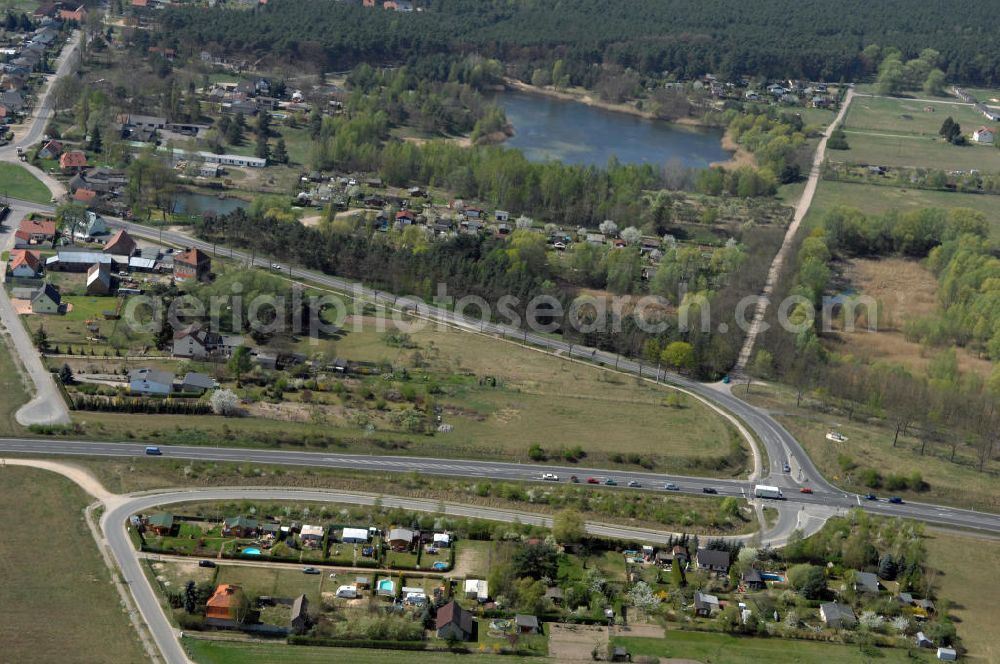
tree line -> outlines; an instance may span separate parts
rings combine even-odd
[[[559,60],[558,80],[572,85],[595,84],[603,67],[615,66],[647,75],[668,72],[683,80],[712,72],[729,80],[742,75],[853,81],[876,72],[881,57],[866,48],[879,43],[882,51],[897,52],[903,65],[929,47],[942,54],[934,64],[951,79],[989,85],[1000,79],[1000,41],[996,24],[986,21],[970,27],[968,16],[991,16],[995,6],[988,0],[969,0],[959,12],[943,0],[888,0],[879,4],[853,0],[835,4],[769,0],[744,5],[727,0],[624,0],[613,3],[585,0],[558,7],[543,3],[470,0],[427,0],[420,11],[405,15],[387,11],[375,11],[350,3],[316,3],[303,0],[273,0],[252,10],[170,6],[161,23],[162,40],[172,46],[196,51],[212,46],[221,53],[264,54],[342,70],[362,62],[401,63],[416,55],[479,53],[521,66],[527,81],[537,67],[549,72]]]

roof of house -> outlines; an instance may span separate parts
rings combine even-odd
[[[84,167],[87,165],[87,156],[81,151],[69,151],[63,153],[60,157],[59,163],[61,168]]]
[[[413,530],[406,528],[395,528],[390,530],[388,538],[389,541],[399,540],[412,541],[415,535]]]
[[[856,622],[856,617],[852,608],[848,605],[842,604],[835,602],[823,603],[820,608],[826,621],[830,622],[838,619]]]
[[[448,625],[453,624],[457,626],[464,632],[468,634],[472,634],[472,615],[463,609],[453,600],[447,604],[438,609],[436,619],[436,628],[439,630]]]
[[[552,599],[563,599],[563,592],[561,588],[555,586],[547,588],[544,597]]]
[[[235,528],[239,527],[246,528],[258,528],[258,520],[242,516],[225,518],[224,523],[228,528]]]
[[[308,608],[308,598],[303,594],[301,594],[293,601],[290,619],[293,622],[300,618],[305,616]]]
[[[45,150],[52,154],[57,154],[61,153],[63,148],[63,144],[59,141],[55,140],[50,140],[40,149]]]
[[[980,127],[980,128],[976,130],[976,133],[981,134],[985,133],[989,133],[991,134],[996,133],[995,129],[983,126]]]
[[[58,306],[61,302],[61,297],[59,291],[50,283],[46,283],[43,287],[39,289],[32,299],[33,302],[37,301],[42,298],[45,297],[49,299]]]
[[[697,609],[704,609],[719,608],[719,601],[718,597],[713,595],[702,593],[700,591],[696,591],[694,597],[694,604]]]
[[[878,592],[879,586],[879,581],[877,576],[873,573],[859,571],[855,573],[855,587],[871,592]]]
[[[755,569],[751,568],[743,573],[742,578],[743,581],[749,583],[762,583],[763,581],[759,571]]]
[[[176,255],[175,254],[174,263],[183,263],[189,265],[201,265],[205,263],[209,263],[211,259],[208,255],[196,248],[192,248],[184,252]]]
[[[196,372],[188,372],[184,377],[182,382],[186,386],[191,386],[204,389],[213,389],[216,385],[216,381],[210,377],[204,374]]]
[[[236,593],[240,591],[240,587],[232,584],[220,584],[215,590],[213,594],[207,601],[207,606],[215,608],[228,609],[232,602],[232,598]]]
[[[300,531],[300,535],[304,537],[309,536],[322,537],[324,533],[324,529],[322,526],[314,525],[310,525],[304,524]]]
[[[367,541],[368,537],[368,530],[360,528],[350,528],[344,527],[342,534],[342,539],[363,539]]]
[[[129,370],[129,378],[130,382],[141,381],[153,383],[165,384],[169,385],[173,383],[174,376],[171,372],[156,369],[144,368]]]
[[[39,252],[29,250],[15,250],[11,252],[11,258],[10,267],[12,270],[24,265],[36,272],[41,268],[41,261]]]
[[[91,202],[97,197],[97,192],[91,189],[80,187],[82,188],[77,188],[72,197],[75,201],[87,203]]]
[[[25,219],[20,222],[18,229],[20,231],[32,234],[43,234],[49,236],[54,236],[56,232],[56,223],[54,220],[42,219]]]
[[[533,615],[521,614],[517,614],[515,617],[515,624],[519,627],[528,627],[537,629],[539,625],[539,622],[537,617]]]
[[[153,515],[148,518],[148,523],[150,527],[165,528],[172,528],[174,518],[172,514],[168,513],[159,513]]]
[[[97,281],[103,282],[109,286],[111,282],[110,267],[108,263],[94,263],[88,270],[86,284],[88,286]]]
[[[137,245],[133,238],[123,229],[121,229],[111,237],[104,247],[104,253],[123,255],[131,255],[135,250]]]
[[[721,551],[712,549],[699,549],[696,554],[698,564],[704,566],[729,568],[729,553],[725,551]]]

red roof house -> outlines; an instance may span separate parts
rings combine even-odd
[[[209,274],[211,270],[211,260],[209,256],[196,248],[193,248],[175,256],[174,261],[174,279],[177,281],[184,281],[193,280],[202,281],[207,280]]]
[[[40,255],[37,251],[27,250],[13,250],[10,255],[10,259],[9,267],[13,276],[31,278],[37,277],[41,271],[42,265]]]
[[[63,172],[78,172],[87,166],[87,156],[81,151],[69,151],[63,153],[60,157],[59,161],[60,167]]]
[[[103,250],[104,254],[112,254],[122,256],[131,256],[135,251],[137,247],[136,242],[127,233],[123,228],[117,232],[106,244]]]

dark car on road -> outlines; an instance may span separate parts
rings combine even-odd
[[[893,496],[888,499],[888,502],[894,504],[902,504],[903,502],[902,498],[901,498],[897,496]]]
[[[609,478],[605,479],[604,484],[608,486],[617,486],[617,481],[613,478]]]
[[[202,560],[198,562],[200,567],[209,568],[215,568],[217,564],[213,561],[209,560]]]
[[[321,570],[317,568],[313,567],[307,567],[302,570],[303,574],[307,574],[316,575],[321,574]]]
[[[874,494],[866,494],[864,497],[865,500],[872,501],[877,501],[878,499],[876,495]]]
[[[709,487],[704,487],[703,489],[703,493],[708,494],[717,494],[718,492],[715,488]]]

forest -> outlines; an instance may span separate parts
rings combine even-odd
[[[307,227],[254,208],[218,217],[207,215],[197,223],[196,234],[205,240],[249,248],[281,260],[293,260],[306,267],[352,279],[399,294],[415,295],[432,303],[438,284],[447,284],[449,295],[457,298],[474,295],[494,304],[507,294],[516,297],[520,303],[512,307],[523,320],[528,302],[537,295],[554,295],[566,311],[578,292],[577,285],[563,278],[570,273],[547,261],[543,235],[520,229],[510,237],[461,235],[429,243],[415,225],[402,232],[379,233],[372,224],[354,229]],[[655,336],[641,330],[635,310],[617,312],[608,306],[608,324],[593,326],[603,331],[578,332],[561,318],[554,320],[566,339],[655,361],[676,341],[685,345],[675,368],[706,377],[719,377],[734,363],[743,335],[735,320],[739,299],[763,286],[770,259],[784,232],[778,226],[764,225],[744,234],[745,249],[734,244],[716,251],[708,265],[701,265],[701,251],[669,250],[648,289],[674,300],[679,282],[685,282],[690,290],[678,307],[692,322],[690,329],[682,329],[676,313],[666,312],[667,329]],[[603,257],[583,249],[572,259],[580,281],[591,277],[610,287],[631,293],[638,280],[638,250],[624,249]],[[701,327],[701,313],[712,310],[712,329]]]
[[[329,0],[272,0],[251,11],[173,5],[166,11],[161,28],[167,41],[185,50],[210,48],[222,54],[259,54],[343,71],[359,63],[400,63],[438,53],[485,55],[521,69],[519,76],[528,81],[535,66],[548,66],[563,59],[564,82],[594,88],[602,66],[626,67],[642,74],[688,79],[712,72],[726,80],[740,76],[797,77],[819,80],[858,80],[874,74],[879,63],[871,61],[862,51],[873,44],[899,51],[904,61],[931,47],[941,54],[940,66],[950,80],[991,86],[1000,80],[1000,23],[982,18],[995,15],[995,4],[989,0],[966,0],[958,11],[953,3],[942,0],[887,0],[878,3],[850,0],[836,3],[775,0],[741,3],[730,0],[580,0],[563,6],[534,0],[426,0],[416,3],[423,11],[406,14],[363,8],[359,4]]]

